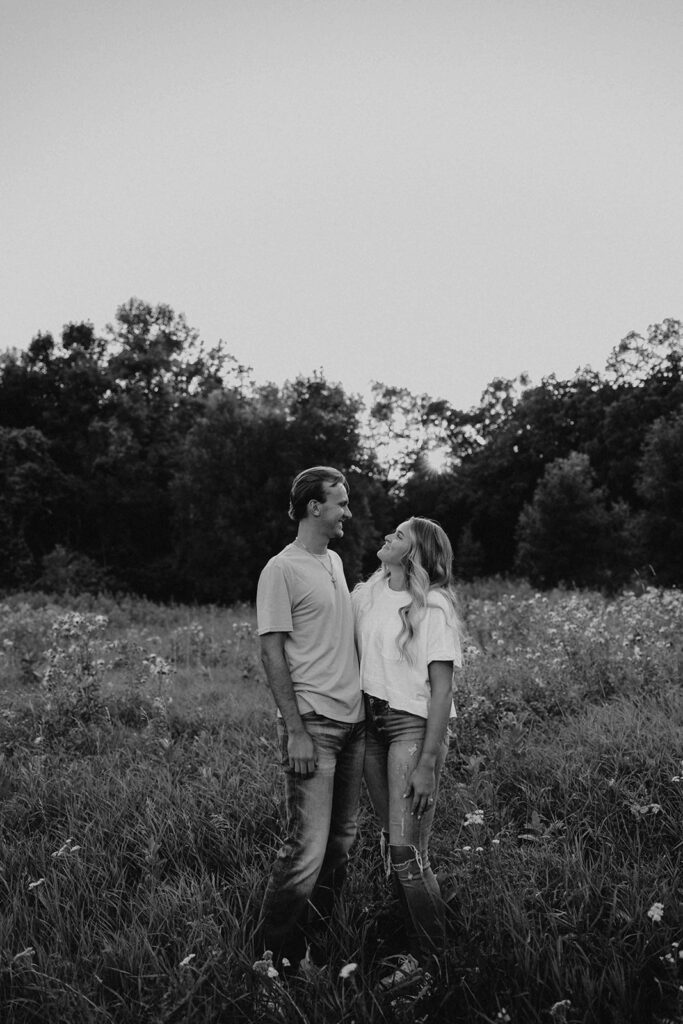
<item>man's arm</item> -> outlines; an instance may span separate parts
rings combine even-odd
[[[317,757],[314,741],[307,731],[299,711],[289,670],[284,652],[286,633],[274,632],[261,635],[261,657],[269,686],[282,716],[288,734],[288,745],[289,767],[294,773],[306,776],[314,773]]]

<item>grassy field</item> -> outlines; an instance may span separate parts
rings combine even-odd
[[[432,849],[448,906],[450,951],[433,992],[417,1004],[377,997],[376,984],[388,957],[403,949],[400,919],[380,871],[376,829],[365,802],[346,897],[328,940],[328,978],[315,983],[290,983],[283,989],[253,973],[252,926],[277,841],[281,794],[274,740],[274,707],[259,664],[253,609],[160,607],[139,600],[15,595],[0,602],[0,1014],[3,1024],[107,1022],[402,1022],[648,1022],[683,1021],[683,700],[683,594],[652,590],[608,600],[596,594],[561,592],[540,595],[521,585],[493,581],[461,588],[467,630],[466,665],[457,697],[458,721],[445,771]]]

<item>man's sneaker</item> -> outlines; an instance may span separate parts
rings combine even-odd
[[[383,977],[380,981],[380,988],[386,991],[392,991],[399,987],[404,988],[408,983],[415,984],[423,979],[423,972],[417,960],[410,954],[397,957],[397,966],[395,970]]]
[[[392,996],[404,993],[411,993],[418,997],[422,997],[428,993],[432,985],[432,976],[422,968],[414,956],[409,954],[397,958],[398,962],[396,969],[382,978],[379,984],[380,991]]]

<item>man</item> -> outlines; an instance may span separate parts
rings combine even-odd
[[[286,830],[282,846],[271,870],[261,913],[260,940],[264,948],[272,950],[276,966],[281,967],[284,956],[295,966],[328,918],[345,877],[349,851],[355,838],[364,752],[364,713],[353,633],[353,614],[340,556],[328,549],[329,542],[343,537],[344,523],[351,518],[346,479],[332,467],[316,466],[299,473],[291,487],[289,516],[298,523],[297,538],[269,561],[260,575],[257,594],[257,616],[264,669],[278,709],[278,737],[285,776]]]

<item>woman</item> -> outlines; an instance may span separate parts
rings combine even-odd
[[[454,666],[461,666],[460,628],[452,579],[452,547],[442,527],[428,519],[413,517],[400,524],[377,553],[381,566],[369,580],[357,586],[352,595],[362,685],[366,706],[366,748],[364,777],[381,830],[381,848],[387,874],[391,878],[403,912],[411,949],[396,972],[381,982],[387,987],[420,975],[433,957],[443,951],[445,943],[445,914],[438,883],[429,865],[428,840],[433,821],[440,773],[446,756],[448,721],[453,714],[452,693]]]

